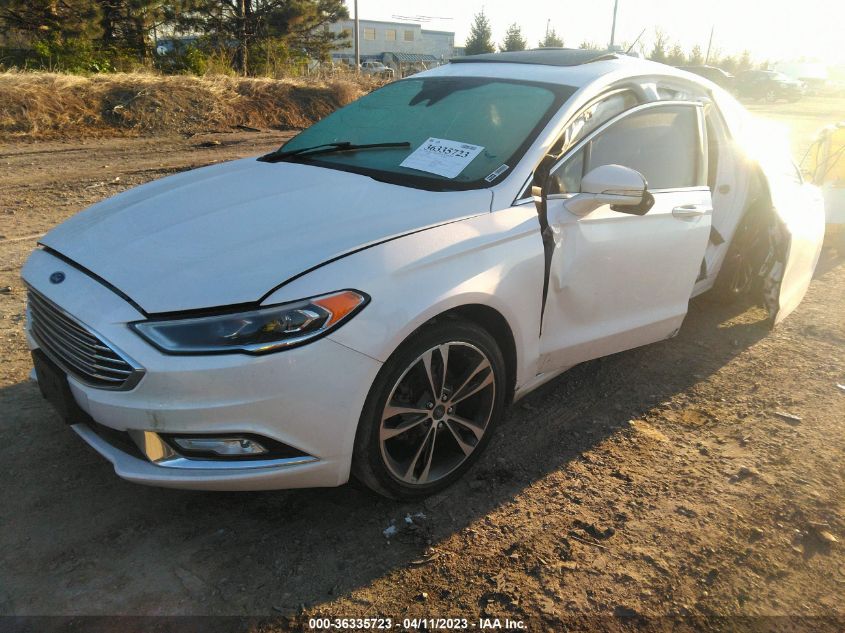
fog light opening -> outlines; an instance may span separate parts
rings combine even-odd
[[[223,438],[207,437],[202,438],[194,437],[177,437],[170,438],[174,445],[186,453],[212,454],[222,457],[247,457],[260,455],[268,453],[268,449],[257,441],[246,437],[227,437]]]

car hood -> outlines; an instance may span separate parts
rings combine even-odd
[[[490,191],[430,192],[384,183],[365,176],[302,164],[288,163],[271,164],[245,159],[186,172],[143,185],[96,204],[63,223],[42,238],[41,243],[92,272],[127,295],[149,314],[257,302],[272,288],[309,269],[354,250],[413,231],[490,211]]]

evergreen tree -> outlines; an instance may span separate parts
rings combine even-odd
[[[579,49],[588,50],[603,50],[597,43],[593,41],[585,40],[580,43],[578,47]]]
[[[92,3],[97,5],[99,9],[99,23],[101,31],[101,40],[104,47],[108,49],[119,49],[131,52],[141,58],[145,57],[148,49],[149,36],[154,26],[162,17],[162,3],[158,0],[96,0]]]
[[[704,60],[703,53],[700,45],[697,44],[692,47],[688,60],[689,65],[699,65],[703,64]]]
[[[740,72],[752,69],[754,65],[752,60],[750,51],[746,49],[742,53],[736,67],[736,72]]]
[[[726,71],[732,73],[736,73],[737,69],[738,62],[735,56],[730,55],[713,62],[713,64]]]
[[[526,49],[527,41],[522,34],[521,28],[515,23],[511,24],[506,33],[504,41],[499,47],[500,51],[521,51]]]
[[[658,62],[665,63],[667,59],[667,55],[666,48],[668,41],[666,34],[659,28],[655,28],[654,42],[653,43],[652,49],[648,57],[651,60]]]
[[[249,49],[257,44],[265,46],[275,41],[300,54],[319,59],[327,59],[329,51],[340,41],[348,38],[344,35],[331,32],[321,27],[348,17],[348,12],[343,0],[171,0],[165,7],[166,18],[180,32],[201,34],[222,48],[235,44],[235,68],[246,75],[249,71]]]
[[[666,63],[675,66],[680,66],[684,64],[686,60],[686,56],[680,44],[675,43],[670,50],[668,54],[666,59]]]
[[[88,0],[63,0],[59,2],[55,0],[0,0],[0,26],[7,36],[13,31],[25,41],[50,45],[63,45],[75,40],[89,40],[99,35],[97,24],[98,11],[96,4]]]
[[[548,31],[543,40],[539,42],[539,47],[563,47],[564,43],[563,39],[557,35],[556,31],[553,28]]]
[[[465,45],[465,55],[471,55],[495,52],[495,49],[492,40],[492,32],[489,21],[483,11],[475,15],[473,24],[468,38]]]

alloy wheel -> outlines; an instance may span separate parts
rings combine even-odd
[[[476,450],[485,434],[495,405],[496,395],[496,380],[490,359],[478,347],[466,342],[453,341],[438,345],[427,350],[407,367],[393,387],[383,410],[379,427],[379,443],[383,462],[392,476],[404,484],[422,486],[437,482],[461,466]]]
[[[757,272],[756,265],[759,260],[761,244],[759,232],[751,219],[745,218],[737,230],[737,234],[734,239],[734,247],[729,255],[730,261],[730,273],[729,289],[731,293],[738,296],[747,293],[754,284]]]
[[[737,295],[741,295],[748,291],[753,282],[754,274],[751,263],[747,258],[737,255],[730,282],[730,289],[733,294]]]

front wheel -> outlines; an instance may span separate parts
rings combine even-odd
[[[385,364],[373,384],[362,413],[356,438],[352,469],[357,479],[379,494],[396,499],[418,498],[438,492],[458,479],[479,456],[489,441],[493,429],[503,413],[505,388],[505,363],[496,342],[485,330],[470,322],[448,318],[424,327],[399,347]]]

